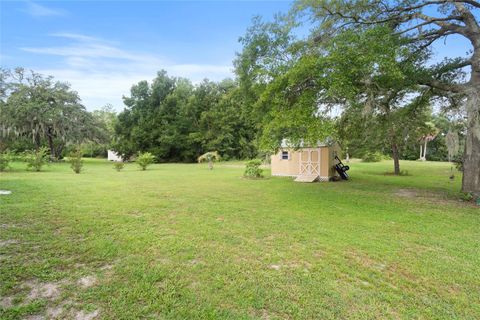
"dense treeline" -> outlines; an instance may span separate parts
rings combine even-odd
[[[253,142],[255,135],[255,124],[254,119],[250,118],[248,109],[244,103],[237,84],[231,80],[225,80],[218,83],[205,80],[197,85],[193,85],[188,79],[169,77],[165,71],[160,71],[150,85],[147,81],[142,81],[132,87],[130,97],[124,97],[125,110],[119,114],[115,127],[115,133],[116,141],[113,146],[115,150],[128,157],[140,152],[151,152],[158,161],[164,162],[168,161],[191,162],[196,160],[200,154],[210,151],[218,151],[224,159],[234,158],[241,159],[255,157],[257,152]]]
[[[53,160],[62,158],[80,146],[83,155],[89,157],[105,157],[108,149],[113,149],[128,158],[140,152],[151,152],[159,162],[192,162],[205,152],[216,151],[225,159],[249,159],[273,152],[283,137],[290,137],[291,141],[327,137],[339,141],[352,157],[362,158],[378,152],[389,158],[390,136],[383,134],[393,124],[383,118],[366,114],[363,108],[353,105],[348,111],[332,117],[310,115],[315,109],[315,104],[310,100],[305,108],[305,100],[288,97],[288,88],[278,88],[285,83],[261,81],[259,75],[251,73],[260,71],[248,64],[251,52],[246,50],[236,58],[237,81],[227,79],[220,82],[204,81],[194,86],[188,79],[171,77],[161,70],[152,82],[142,81],[132,86],[130,96],[124,98],[125,108],[118,115],[111,104],[88,113],[82,105],[77,93],[67,84],[54,81],[52,77],[47,77],[20,69],[2,72],[2,98],[1,102],[2,130],[1,150],[7,149],[17,153],[47,147]],[[390,116],[392,121],[398,122],[399,159],[417,160],[423,136],[430,134],[433,138],[428,143],[427,159],[437,161],[455,160],[463,149],[465,138],[465,122],[462,117],[451,118],[444,114],[435,116],[430,108],[417,108],[415,103],[408,108],[402,108]],[[286,98],[289,104],[277,109],[277,104]],[[278,80],[289,76],[289,72],[275,76]],[[449,147],[448,136],[455,138]]]

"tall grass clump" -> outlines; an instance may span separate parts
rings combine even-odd
[[[147,169],[147,168],[150,164],[154,163],[155,158],[150,152],[146,152],[144,153],[139,153],[136,160],[137,163],[143,171]]]
[[[81,149],[82,148],[78,148],[73,152],[71,153],[68,160],[70,164],[70,166],[75,173],[78,174],[81,172],[83,166],[83,162],[82,157],[83,153]]]
[[[46,164],[48,163],[48,152],[47,148],[43,147],[37,150],[33,150],[25,152],[24,156],[24,160],[27,164],[27,169],[32,169],[32,170],[37,172],[41,171],[42,167]]]
[[[254,159],[247,162],[244,174],[244,177],[249,178],[262,178],[263,176],[263,169],[260,168],[262,161],[258,159]]]
[[[208,162],[208,167],[211,171],[213,168],[213,163],[220,160],[220,156],[218,152],[216,151],[211,151],[213,152],[209,152],[205,153],[198,157],[197,161],[200,163],[204,162]]]

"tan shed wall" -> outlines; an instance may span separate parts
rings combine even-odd
[[[331,176],[329,171],[331,160],[330,162],[329,153],[329,148],[327,147],[322,147],[320,148],[321,154],[321,163],[320,161],[321,172],[320,176],[323,177],[327,177],[329,178]]]
[[[285,176],[296,176],[299,174],[300,164],[299,165],[300,158],[300,154],[298,151],[288,150],[281,150],[276,154],[271,156],[271,167],[272,175]],[[285,160],[281,159],[282,151],[289,151],[289,159]]]

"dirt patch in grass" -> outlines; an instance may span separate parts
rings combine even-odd
[[[59,319],[61,315],[62,315],[64,310],[63,305],[58,305],[60,306],[49,307],[46,312],[48,318],[51,319]]]
[[[128,214],[130,216],[138,218],[143,216],[143,213],[141,211],[137,210],[132,210],[134,211],[129,211]]]
[[[0,307],[5,308],[3,309],[9,308],[13,306],[13,297],[4,297],[0,298]]]
[[[298,260],[290,260],[288,261],[282,261],[282,263],[272,264],[268,265],[268,269],[279,271],[280,270],[286,270],[297,271],[301,270],[305,272],[307,272],[311,269],[312,265],[308,262],[303,260],[296,261]]]
[[[23,319],[26,320],[45,320],[46,318],[42,315],[32,315],[28,316],[25,318]]]
[[[49,306],[46,311],[47,318],[50,319],[60,319],[73,318],[71,317],[66,317],[66,306],[73,303],[72,302],[71,300],[65,300],[67,301],[63,301],[59,304],[54,306]]]
[[[455,205],[463,207],[475,207],[474,202],[468,202],[460,200],[441,192],[436,192],[419,189],[410,189],[402,188],[400,189],[396,189],[393,193],[395,196],[408,199],[413,199],[420,200],[427,203],[450,205]]]
[[[88,288],[93,286],[97,283],[97,279],[95,276],[91,275],[90,276],[86,276],[79,279],[78,282],[79,285],[84,288]]]
[[[266,320],[270,320],[271,318],[271,317],[268,311],[263,309],[261,313],[261,319]]]
[[[201,265],[205,263],[200,259],[192,259],[188,261],[188,264],[193,265]]]
[[[29,319],[68,319],[89,320],[97,318],[99,314],[98,310],[87,312],[79,309],[79,305],[69,300],[61,300],[62,290],[60,286],[70,284],[66,281],[52,282],[39,282],[37,279],[27,281],[22,286],[30,290],[24,303],[31,303],[36,300],[43,299],[47,301],[47,309],[41,314],[31,315]],[[98,283],[97,277],[93,275],[89,275],[81,278],[77,281],[77,285],[82,288],[90,288]],[[8,297],[0,300],[4,308],[9,308],[14,307],[13,298]],[[76,311],[70,307],[77,305]]]
[[[403,189],[398,189],[393,193],[397,196],[405,198],[418,198],[423,200],[430,201],[448,203],[452,203],[453,198],[448,198],[447,194],[442,193],[438,193],[419,189],[405,189],[401,188]]]
[[[408,198],[416,198],[418,194],[416,190],[410,189],[397,189],[394,194],[397,196]]]
[[[279,313],[272,310],[269,310],[265,308],[261,309],[255,309],[250,311],[249,313],[252,318],[263,319],[261,320],[280,319],[291,319],[292,317],[286,314]]]
[[[12,239],[8,239],[6,240],[0,240],[0,247],[2,247],[14,244],[18,244],[19,242],[16,240]]]
[[[158,258],[157,257],[154,261],[155,264],[158,264],[167,265],[172,263],[171,259],[162,257]]]
[[[40,283],[34,280],[30,280],[32,281],[28,281],[23,285],[30,289],[30,292],[26,298],[30,301],[41,298],[46,299],[51,301],[55,300],[60,296],[61,292],[59,283],[55,283],[51,282],[47,283]]]
[[[88,313],[82,310],[75,314],[75,320],[91,320],[97,318],[99,314],[99,311],[97,310],[93,311]]]
[[[114,265],[112,264],[107,264],[105,265],[101,267],[100,266],[100,270],[105,271],[113,269]]]

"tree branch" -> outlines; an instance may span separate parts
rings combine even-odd
[[[415,17],[434,24],[444,29],[451,30],[455,32],[463,35],[467,37],[468,31],[466,27],[453,23],[446,23],[443,19],[439,18],[434,18],[426,15],[422,13],[417,13],[412,15],[412,17]],[[451,20],[447,20],[445,21],[449,21]]]
[[[413,30],[418,29],[424,26],[430,25],[434,23],[434,21],[425,21],[422,23],[417,24],[412,27],[402,30],[401,30],[396,34],[403,34],[409,32]],[[449,21],[454,20],[463,21],[461,16],[448,16],[450,17],[442,18],[436,18],[433,20],[438,21]]]
[[[426,79],[420,79],[418,84],[425,85],[432,88],[437,89],[448,92],[461,93],[465,92],[465,85],[449,83],[446,83],[436,79],[430,79],[424,80]]]
[[[457,10],[461,15],[462,17],[464,22],[468,28],[469,34],[475,38],[473,40],[472,38],[472,43],[480,37],[480,27],[476,19],[470,11],[462,4],[464,3],[455,3],[455,6]]]

